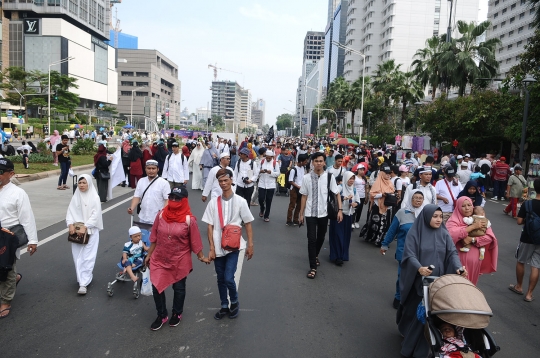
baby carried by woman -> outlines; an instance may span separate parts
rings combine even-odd
[[[470,232],[469,235],[472,238],[484,236],[486,234],[487,228],[491,227],[491,223],[485,216],[485,212],[484,208],[480,206],[476,206],[473,211],[473,215],[469,217],[464,217],[463,219],[464,223],[470,226],[477,222],[486,223],[486,227],[476,229]],[[483,247],[479,247],[480,255],[479,259],[482,260],[484,259],[485,249],[484,245]],[[471,244],[467,244],[462,247],[459,251],[465,252],[469,252]],[[475,241],[473,238],[473,244]]]

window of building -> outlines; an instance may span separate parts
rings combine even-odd
[[[522,41],[518,41],[516,44],[516,47],[521,47],[522,43]]]
[[[88,21],[88,0],[80,0],[79,5],[80,6],[79,15],[80,19],[81,19],[86,22]]]
[[[527,1],[528,0],[521,0],[520,6],[521,5],[525,5]]]
[[[124,71],[122,71],[121,74],[121,76],[134,76],[134,72]]]
[[[512,49],[513,45],[511,44],[509,45],[508,45],[507,49],[510,50]]]
[[[505,26],[506,25],[506,21],[503,21],[501,24],[501,28]]]
[[[497,6],[499,4],[499,0],[496,0],[494,5]]]
[[[511,58],[510,58],[506,60],[506,64],[510,63],[511,62]]]
[[[493,28],[493,30],[496,30],[498,26],[499,25],[494,25]]]
[[[130,81],[121,81],[121,85],[124,86],[134,86],[134,82]]]
[[[503,47],[499,48],[499,53],[502,53],[503,52],[503,48],[501,48]]]
[[[528,26],[528,29],[533,29],[534,28],[534,24],[532,23],[531,22]]]
[[[137,92],[139,91],[135,92],[135,96],[140,97],[148,96],[149,92]]]
[[[131,96],[131,91],[121,91],[121,95],[124,96]]]
[[[524,12],[519,15],[519,19],[520,19],[524,18],[525,14]]]
[[[147,86],[150,84],[147,82],[136,82],[136,86],[140,87],[143,86]]]
[[[514,33],[514,30],[510,31],[508,34],[510,38]]]
[[[104,24],[105,18],[104,20],[105,14],[104,14],[105,12],[104,7],[103,7],[100,5],[99,4],[97,8],[98,10],[98,19],[97,24],[98,30],[104,31]]]
[[[78,15],[78,10],[79,12],[78,5],[78,0],[69,0],[69,12],[74,13],[72,14]]]
[[[522,32],[524,29],[523,25],[522,27],[519,27],[518,30],[518,34]]]
[[[533,8],[534,9],[530,9],[529,14],[532,15],[535,13],[535,9]]]
[[[94,44],[91,45],[94,51],[94,81],[104,84],[108,84],[108,50]]]
[[[93,25],[95,28],[96,24],[96,20],[97,4],[95,0],[90,0],[89,5],[89,24]]]
[[[507,12],[507,8],[504,8],[501,13],[503,14]]]
[[[511,17],[513,18],[510,18],[510,24],[514,22],[515,21],[515,17]]]
[[[500,36],[501,41],[505,36],[505,34],[503,34],[501,35]]]
[[[498,12],[494,14],[493,17],[496,18],[497,18],[499,14],[498,13]]]
[[[147,72],[137,72],[136,75],[138,77],[149,77],[149,73]]]
[[[511,4],[511,10],[513,10],[516,6],[515,2],[512,6]]]

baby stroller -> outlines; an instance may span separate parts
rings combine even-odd
[[[454,274],[437,277],[430,276],[423,279],[424,302],[426,319],[426,338],[430,344],[433,357],[444,357],[445,353],[440,349],[445,343],[438,328],[441,323],[445,322],[463,329],[462,338],[466,345],[464,351],[470,350],[483,358],[491,357],[500,350],[490,333],[485,329],[489,324],[490,318],[493,314],[482,292],[466,278]]]
[[[110,298],[114,295],[113,285],[118,282],[126,282],[133,283],[133,294],[135,299],[139,299],[141,287],[143,282],[142,278],[142,274],[147,268],[142,264],[132,268],[133,274],[139,278],[136,282],[133,282],[128,273],[124,273],[118,272],[115,277],[114,281],[108,283],[107,288],[107,292]],[[149,239],[151,230],[151,225],[133,221],[133,216],[131,216],[131,226],[138,226],[141,230],[142,236],[142,240],[146,246],[150,247],[150,243]],[[120,269],[124,269],[120,260],[117,265]],[[146,256],[146,251],[143,255],[143,263]]]

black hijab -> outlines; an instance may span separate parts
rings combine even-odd
[[[470,198],[473,202],[473,206],[481,206],[483,201],[483,197],[481,195],[479,191],[478,184],[475,180],[470,180],[466,184],[464,189],[460,192],[456,200],[461,197],[465,196]],[[472,187],[476,188],[476,192],[473,194],[471,194],[467,191]]]
[[[143,157],[143,154],[140,148],[139,147],[138,142],[134,141],[132,144],[132,147],[128,154],[128,155],[130,162],[134,162]]]

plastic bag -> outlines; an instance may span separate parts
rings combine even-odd
[[[74,177],[75,176],[74,172],[72,168],[70,168],[68,172],[68,173],[70,177]]]
[[[143,271],[142,276],[142,282],[141,287],[140,294],[146,296],[151,296],[153,295],[152,288],[152,283],[150,277],[150,270],[151,269],[147,268]]]

